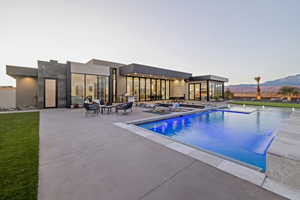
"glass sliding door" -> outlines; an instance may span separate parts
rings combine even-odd
[[[138,77],[134,77],[134,94],[133,94],[135,98],[136,101],[139,101],[139,78]]]
[[[56,83],[56,79],[45,79],[45,83],[44,81],[45,87],[45,98],[44,107],[47,108],[53,108],[57,107],[57,90],[56,92],[57,87]]]
[[[161,80],[159,79],[157,79],[157,100],[160,100],[161,98]]]
[[[206,81],[202,81],[201,84],[201,100],[207,100],[207,82]]]
[[[151,95],[151,82],[150,78],[147,78],[146,81],[146,99],[147,101],[152,99],[150,97]]]
[[[195,86],[195,100],[200,101],[201,100],[200,89],[200,83],[196,83]]]
[[[189,100],[194,100],[195,98],[195,87],[194,86],[196,85],[192,84],[189,84]]]
[[[99,76],[98,86],[99,100],[103,100],[106,103],[108,103],[108,86],[109,88],[108,83],[107,77],[101,76]]]
[[[161,80],[161,99],[164,100],[166,99],[166,81],[165,80]]]
[[[223,83],[219,82],[216,82],[216,96],[219,98],[223,98]]]
[[[95,75],[86,75],[86,89],[85,94],[86,98],[88,98],[92,100],[98,99],[97,86],[97,76]]]
[[[169,100],[170,94],[170,81],[168,80],[166,80],[166,100]]]
[[[157,95],[156,90],[156,79],[151,79],[151,100],[156,100],[156,93]]]
[[[84,102],[85,93],[84,95],[85,85],[85,75],[83,74],[72,74],[71,77],[71,87],[72,85],[71,92],[71,104],[74,105],[82,105]]]
[[[109,77],[107,76],[102,76],[87,74],[79,74],[73,73],[71,76],[71,104],[74,105],[81,105],[83,104],[85,99],[88,98],[92,100],[93,100],[97,99],[102,100],[107,103],[109,102]]]
[[[105,77],[105,102],[108,103],[109,101],[109,77]]]
[[[212,99],[216,99],[216,100],[220,98],[222,98],[222,93],[223,87],[221,82],[211,81],[209,81],[209,88],[210,98]]]
[[[167,100],[171,97],[170,96],[171,81],[169,80],[150,78],[140,77],[132,77],[128,76],[127,78],[126,76],[126,92],[128,96],[134,96],[136,99],[136,101],[148,101],[153,100],[151,101],[158,100]]]
[[[127,77],[126,79],[126,83],[127,87],[126,88],[126,92],[128,96],[133,96],[133,78],[131,77]]]
[[[140,101],[145,101],[146,99],[146,87],[145,78],[140,78]]]

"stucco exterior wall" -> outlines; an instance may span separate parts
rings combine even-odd
[[[183,97],[185,94],[185,83],[184,79],[177,79],[173,81],[172,81],[171,85],[170,96],[173,97]]]
[[[17,77],[16,80],[16,106],[22,109],[24,109],[37,106],[37,80],[36,78],[28,77]]]
[[[1,88],[0,86],[0,108],[15,108],[16,106],[16,88]]]

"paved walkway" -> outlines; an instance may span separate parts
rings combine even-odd
[[[284,199],[255,185],[218,170],[194,159],[177,152],[113,125],[114,122],[120,122],[154,116],[153,114],[141,112],[137,109],[132,113],[126,115],[116,114],[85,117],[82,110],[49,110],[41,111],[40,120],[40,156],[39,179],[39,200],[138,200],[142,199],[149,200],[177,200],[181,199],[196,200],[202,199],[209,200],[225,200]]]

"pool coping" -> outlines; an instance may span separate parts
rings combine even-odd
[[[265,189],[290,199],[300,199],[300,192],[293,189],[286,185],[282,184],[267,177],[265,173],[260,172],[258,168],[227,157],[198,148],[192,146],[175,140],[171,138],[166,136],[160,135],[154,132],[137,126],[139,124],[166,119],[179,116],[188,115],[211,110],[217,110],[225,106],[218,107],[202,109],[196,109],[192,111],[184,112],[173,113],[165,115],[156,116],[152,117],[124,122],[117,122],[113,124],[127,130],[131,132],[141,136],[147,139],[171,149],[202,162],[206,164],[216,168],[224,172],[235,176],[239,178],[254,184]]]

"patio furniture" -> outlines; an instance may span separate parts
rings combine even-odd
[[[116,106],[116,112],[120,111],[118,110],[123,110],[125,112],[130,109],[132,113],[133,102],[128,102],[130,103],[127,103]]]
[[[103,113],[104,115],[105,109],[108,115],[112,110],[113,106],[111,105],[100,105],[100,109],[102,115]]]
[[[85,111],[85,115],[90,114],[90,113],[97,114],[98,116],[99,112],[99,105],[97,104],[92,104],[84,103],[83,108],[84,106],[86,113]]]
[[[146,108],[150,108],[154,109],[156,107],[160,105],[158,104],[148,104],[144,107]]]

